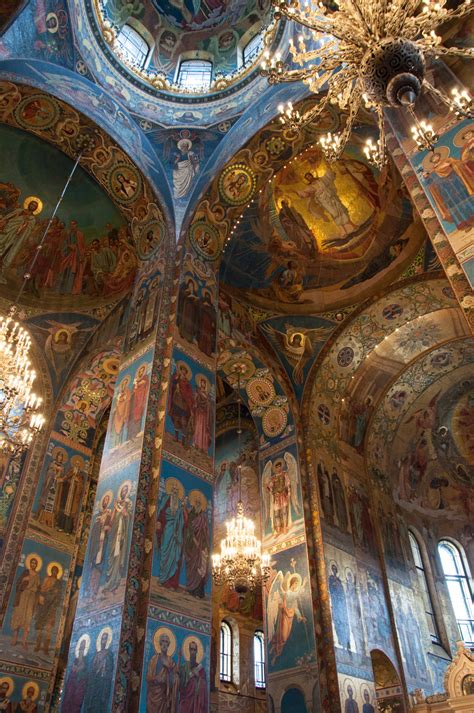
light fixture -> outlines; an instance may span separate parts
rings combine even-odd
[[[225,523],[227,536],[221,540],[221,553],[212,555],[212,564],[213,580],[216,585],[227,584],[229,588],[235,590],[242,599],[249,590],[254,590],[258,585],[267,581],[270,573],[270,555],[262,553],[261,541],[255,536],[255,523],[249,518],[245,517],[241,489],[242,485],[240,457],[241,451],[241,408],[240,385],[240,370],[237,366],[238,384],[238,445],[239,461],[238,466],[239,488],[239,500],[237,504],[235,517]]]
[[[32,388],[36,375],[30,362],[31,339],[26,329],[15,320],[17,305],[31,276],[34,267],[52,222],[80,160],[79,155],[71,171],[51,217],[36,248],[34,256],[25,274],[15,302],[11,307],[7,316],[0,316],[0,452],[12,459],[18,457],[31,443],[42,427],[45,420],[40,411],[42,399],[33,393]]]
[[[473,0],[463,0],[453,9],[447,9],[445,0],[335,0],[336,10],[332,3],[314,2],[310,0],[273,0],[276,18],[284,17],[301,25],[309,39],[300,34],[297,45],[290,39],[290,54],[296,68],[292,68],[283,62],[280,53],[272,56],[267,51],[260,70],[272,83],[304,81],[315,95],[325,91],[316,105],[300,113],[291,103],[279,107],[281,122],[291,129],[298,130],[319,118],[329,105],[336,105],[347,115],[344,127],[339,134],[328,133],[319,140],[326,159],[333,161],[340,157],[348,140],[360,108],[364,106],[376,114],[379,136],[378,140],[368,139],[364,151],[369,161],[380,169],[386,160],[384,113],[386,107],[407,107],[415,123],[413,135],[419,149],[432,149],[437,137],[430,126],[428,130],[415,118],[413,108],[423,89],[434,95],[460,118],[474,116],[473,101],[468,92],[455,87],[450,97],[430,84],[425,77],[427,61],[443,56],[474,57],[473,48],[445,47],[434,29],[449,20],[462,18],[474,8]]]

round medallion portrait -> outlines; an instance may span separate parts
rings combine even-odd
[[[59,109],[56,103],[51,99],[43,95],[33,95],[22,100],[15,109],[14,115],[19,124],[25,128],[47,129],[54,125],[59,115]]]
[[[273,401],[276,395],[274,387],[271,381],[267,379],[256,377],[247,383],[246,390],[249,397],[254,403],[263,406],[269,406]]]
[[[215,260],[219,255],[221,251],[218,232],[215,226],[212,225],[206,221],[201,220],[192,224],[190,228],[190,239],[193,246],[203,259],[208,261]]]
[[[264,414],[262,418],[262,425],[264,433],[269,437],[277,437],[283,432],[287,424],[287,413],[282,407],[270,407]]]
[[[134,201],[139,195],[141,188],[141,178],[137,170],[130,165],[120,164],[111,171],[109,178],[110,189],[120,203],[127,204]]]
[[[138,255],[143,260],[148,260],[156,251],[160,244],[164,234],[164,226],[162,222],[158,221],[151,221],[138,229],[137,243],[136,241]]]
[[[219,191],[222,198],[227,204],[238,206],[247,203],[254,194],[256,190],[256,177],[252,170],[244,164],[234,164],[224,169],[219,180]]]

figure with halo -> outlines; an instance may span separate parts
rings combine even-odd
[[[178,699],[179,674],[177,665],[173,658],[176,647],[176,639],[172,631],[165,627],[161,627],[154,633],[153,642],[155,653],[149,661],[146,677],[147,684],[146,713],[175,713]]]
[[[105,626],[98,635],[96,641],[96,652],[93,658],[90,666],[84,703],[81,713],[102,713],[106,709],[110,694],[114,669],[114,658],[110,648],[113,637],[113,633],[110,626]]]
[[[160,499],[156,524],[157,550],[159,561],[159,574],[160,584],[168,588],[174,589],[178,588],[183,556],[184,534],[188,513],[184,500],[184,488],[178,479],[172,477],[165,480],[165,490]]]
[[[88,675],[88,662],[87,657],[91,643],[89,634],[83,634],[79,639],[75,647],[75,657],[70,669],[65,685],[63,696],[63,705],[67,706],[68,713],[81,713],[81,710],[86,690]]]
[[[11,677],[4,676],[0,678],[0,710],[4,713],[15,713],[16,705],[11,699],[15,685]]]
[[[35,623],[37,634],[37,638],[35,647],[35,651],[40,651],[42,646],[45,655],[49,655],[49,648],[58,613],[61,609],[63,592],[62,578],[63,572],[62,566],[57,562],[50,562],[47,567],[47,575],[43,581],[39,590],[35,614]]]
[[[23,631],[22,642],[23,646],[26,650],[28,646],[28,637],[35,610],[37,600],[38,592],[41,586],[40,572],[42,565],[42,559],[39,555],[31,554],[26,557],[25,564],[25,569],[18,579],[16,585],[11,622],[11,627],[13,634],[12,645],[15,646],[18,642],[20,631]]]
[[[205,587],[209,568],[210,534],[206,497],[199,490],[193,490],[189,495],[189,501],[191,508],[188,512],[185,532],[184,553],[186,568],[186,585],[188,592],[194,596],[201,598],[205,597]]]
[[[127,552],[133,506],[132,501],[129,496],[131,488],[131,481],[126,481],[119,487],[118,496],[115,503],[111,518],[111,523],[106,574],[106,584],[104,588],[104,592],[113,592],[118,588],[126,574]]]
[[[175,156],[173,171],[173,191],[176,198],[184,198],[190,191],[193,183],[193,179],[199,170],[199,156],[192,150],[193,142],[188,138],[184,137],[179,140],[176,145],[179,152]]]
[[[293,558],[291,564],[293,572],[288,571],[284,574],[280,569],[272,581],[268,596],[267,613],[267,628],[269,639],[269,654],[273,666],[276,661],[282,654],[293,630],[295,620],[302,623],[306,622],[301,603],[301,597],[307,585],[307,579],[302,577],[296,570],[296,562]]]
[[[292,524],[292,510],[297,516],[301,515],[301,507],[298,496],[298,474],[296,461],[292,453],[286,452],[283,457],[278,458],[273,461],[269,460],[265,465],[262,478],[262,489],[264,501],[264,510],[265,526],[270,525],[272,534],[287,534]]]
[[[204,653],[202,644],[198,637],[192,636],[188,636],[184,641],[182,647],[182,653],[185,660],[181,665],[179,670],[180,694],[178,713],[207,713],[208,709],[208,695],[206,673],[204,665],[202,663]]]

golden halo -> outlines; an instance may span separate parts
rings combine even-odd
[[[108,490],[101,496],[100,501],[100,506],[102,507],[104,500],[106,496],[109,496],[109,505],[112,501],[113,502],[114,497],[113,492],[112,490]]]
[[[98,653],[101,649],[100,648],[102,635],[106,633],[108,637],[106,645],[106,649],[109,649],[110,646],[113,638],[113,632],[110,626],[105,626],[99,633],[96,640],[96,649]]]
[[[450,149],[445,146],[440,146],[429,152],[422,161],[422,165],[425,170],[429,173],[434,170],[439,163],[433,162],[433,158],[438,155],[440,156],[440,163],[450,156]]]
[[[343,689],[346,693],[347,695],[347,690],[349,686],[351,687],[355,695],[356,691],[356,688],[352,679],[348,678],[346,678],[343,685]]]
[[[293,580],[296,579],[298,584],[298,589],[301,587],[302,583],[302,578],[300,574],[296,572],[292,572],[294,573],[288,573],[287,587],[289,588]]]
[[[464,147],[468,141],[467,135],[471,134],[472,139],[474,139],[474,124],[471,124],[466,127],[464,127],[457,133],[453,139],[453,144],[458,147]]]
[[[142,373],[146,373],[148,368],[148,363],[143,363],[137,368],[136,375],[138,375]]]
[[[179,498],[181,501],[184,497],[185,492],[184,487],[178,479],[173,477],[168,477],[165,482],[165,490],[168,495],[171,493],[171,488],[175,483],[178,487],[179,494]]]
[[[181,650],[185,659],[189,661],[190,656],[189,649],[189,645],[192,641],[197,644],[197,655],[196,659],[199,664],[202,660],[204,655],[204,650],[203,645],[201,641],[198,637],[194,636],[188,636],[183,642]]]
[[[75,651],[75,655],[78,659],[81,642],[85,640],[86,644],[84,651],[84,656],[87,656],[90,647],[91,641],[90,636],[86,633],[85,632],[78,640],[76,644]]]
[[[64,457],[64,461],[65,459],[67,462],[68,456],[67,452],[64,448],[57,446],[58,447],[54,447],[52,451],[52,456],[54,460],[56,458],[57,453],[62,453]]]
[[[61,580],[63,575],[64,570],[62,565],[58,562],[57,561],[53,561],[48,563],[46,570],[48,576],[51,576],[51,574],[53,566],[56,566],[58,569],[58,579]]]
[[[130,495],[132,487],[132,482],[129,478],[128,480],[123,481],[120,485],[117,491],[117,498],[120,498],[120,494],[122,489],[124,486],[128,486],[128,490],[127,495]]]
[[[29,570],[30,564],[32,559],[36,559],[38,564],[36,570],[36,572],[40,572],[42,567],[43,561],[42,557],[35,553],[30,553],[25,559],[25,565]]]
[[[6,693],[6,696],[10,696],[12,693],[14,689],[14,682],[12,678],[7,676],[4,676],[0,678],[0,685],[1,685],[6,682],[10,685]]]
[[[156,630],[153,636],[153,643],[156,653],[159,653],[161,651],[159,643],[159,640],[161,636],[166,634],[169,637],[170,643],[168,650],[167,655],[171,657],[176,649],[176,638],[173,632],[169,628],[165,627],[161,627]]]
[[[200,373],[198,373],[195,377],[195,382],[199,387],[201,382],[199,381],[204,380],[205,384],[205,390],[208,394],[210,391],[211,386],[210,381],[204,374]]]
[[[180,360],[176,362],[176,373],[180,373],[179,372],[183,366],[185,370],[188,379],[189,381],[192,377],[192,371],[188,364],[182,360]]]
[[[201,491],[197,490],[192,490],[188,496],[188,500],[193,507],[198,499],[201,503],[201,508],[204,512],[207,508],[207,499]]]
[[[370,690],[367,684],[366,683],[362,683],[360,686],[360,691],[361,699],[364,700],[364,691],[367,690],[369,694],[369,698],[370,700],[372,699],[372,695]]]
[[[37,208],[33,211],[33,215],[37,215],[42,212],[43,207],[43,203],[41,199],[39,197],[35,196],[29,196],[24,200],[23,204],[23,208],[26,210],[32,201],[37,203]]]
[[[131,380],[131,379],[130,375],[127,374],[120,382],[118,385],[120,389],[123,385],[128,386]]]
[[[71,332],[64,328],[60,328],[55,332],[53,337],[53,341],[57,343],[58,339],[60,335],[65,334],[67,337],[69,342],[71,336]]]
[[[38,683],[34,681],[27,681],[29,682],[25,683],[22,689],[22,698],[26,698],[27,694],[27,690],[30,688],[33,688],[35,692],[34,693],[32,700],[36,700],[38,697],[40,693],[40,689]]]
[[[70,461],[72,466],[74,466],[77,464],[80,468],[84,468],[85,466],[85,462],[84,458],[80,455],[76,454],[77,455],[72,456]]]

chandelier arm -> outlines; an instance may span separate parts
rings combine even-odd
[[[467,59],[474,59],[474,48],[466,48],[450,47],[450,48],[438,45],[436,46],[428,46],[423,48],[425,55],[432,57],[436,57],[440,55],[446,56],[450,55],[463,57]]]
[[[472,100],[470,101],[468,106],[463,106],[451,99],[425,79],[422,86],[435,96],[448,107],[448,109],[456,114],[460,118],[464,117],[469,118],[473,118],[472,104]]]
[[[326,107],[328,103],[328,94],[317,105],[303,114],[299,123],[300,128],[304,128],[305,127],[321,115]]]

